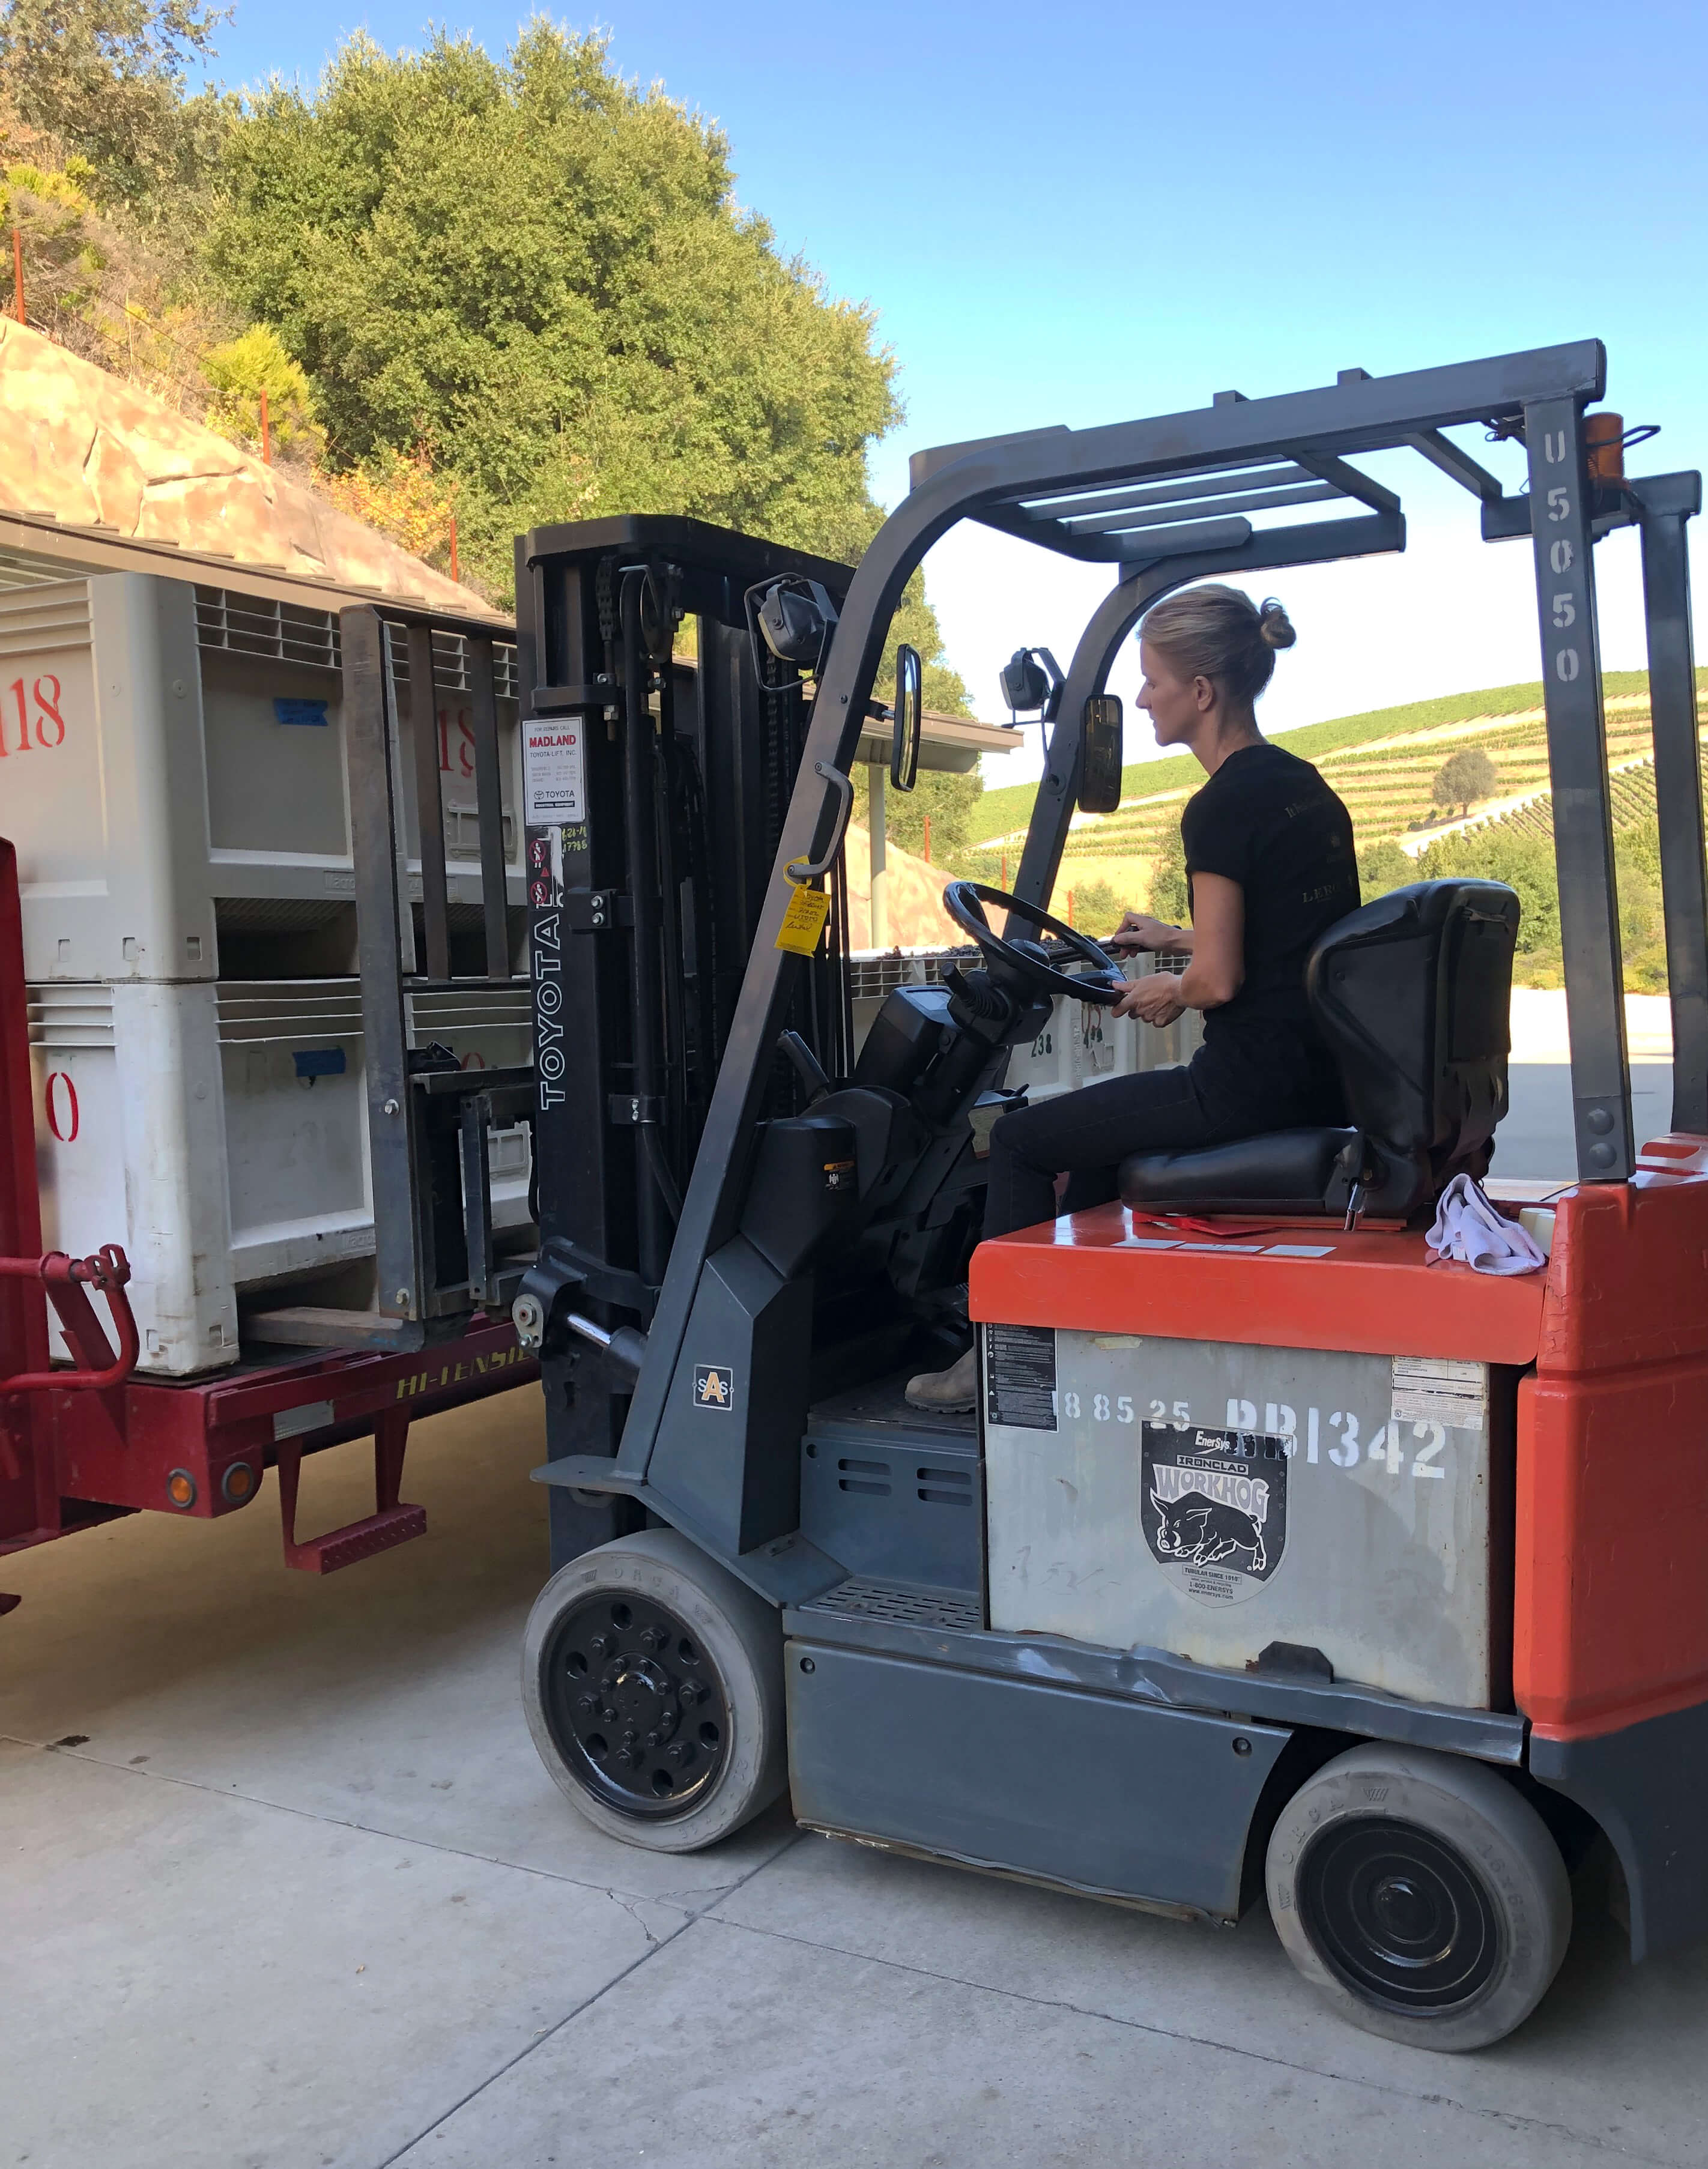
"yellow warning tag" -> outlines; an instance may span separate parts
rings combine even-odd
[[[828,893],[803,885],[793,890],[774,945],[780,950],[809,957],[814,952],[826,922],[830,904]]]

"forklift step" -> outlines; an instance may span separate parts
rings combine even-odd
[[[956,1633],[979,1633],[985,1625],[979,1601],[958,1590],[883,1582],[855,1575],[800,1608],[804,1612],[823,1612],[849,1617],[865,1618]]]

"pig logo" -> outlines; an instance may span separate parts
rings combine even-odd
[[[1194,1601],[1215,1605],[1239,1601],[1255,1595],[1279,1564],[1286,1539],[1289,1467],[1286,1441],[1252,1433],[1149,1422],[1143,1426],[1140,1521],[1150,1553],[1177,1590]]]
[[[1172,1502],[1161,1499],[1153,1490],[1150,1497],[1160,1521],[1152,1543],[1160,1555],[1197,1565],[1216,1565],[1243,1552],[1251,1554],[1251,1570],[1261,1575],[1268,1565],[1261,1526],[1252,1516],[1193,1491]]]

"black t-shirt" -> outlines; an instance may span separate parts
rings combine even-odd
[[[1310,1015],[1303,983],[1307,957],[1319,935],[1360,903],[1353,827],[1346,808],[1314,766],[1267,741],[1232,753],[1187,804],[1181,822],[1187,873],[1220,875],[1238,883],[1244,893],[1244,981],[1232,1000],[1205,1012],[1204,1046],[1191,1064],[1194,1082],[1215,1117],[1267,1128],[1343,1119],[1335,1065]]]

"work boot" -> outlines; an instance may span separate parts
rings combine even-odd
[[[910,1380],[905,1392],[907,1402],[916,1408],[937,1412],[969,1412],[975,1407],[977,1394],[976,1349],[969,1348],[953,1366],[939,1372],[919,1374]]]

